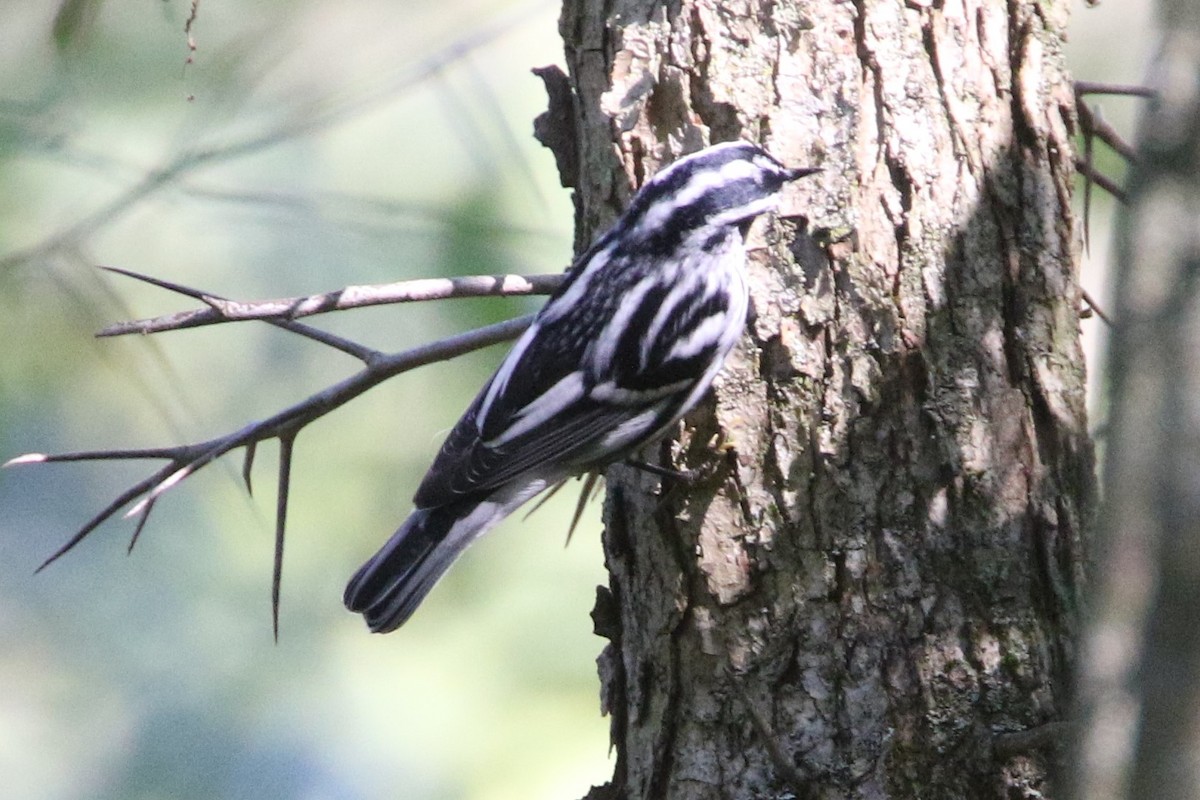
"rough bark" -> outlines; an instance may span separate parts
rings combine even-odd
[[[680,467],[716,466],[712,479],[686,485],[620,467],[609,470],[605,543],[612,584],[597,599],[597,630],[612,640],[600,659],[604,707],[611,715],[617,774],[596,796],[631,798],[1033,798],[1047,791],[1056,725],[1067,709],[1084,539],[1094,492],[1078,325],[1077,232],[1071,209],[1073,103],[1061,56],[1066,2],[841,3],[566,0],[561,24],[573,88],[578,226],[582,243],[612,218],[644,176],[682,152],[739,136],[760,141],[785,162],[825,167],[790,196],[778,218],[752,233],[752,322],[714,394],[661,455]]]
[[[1119,220],[1114,275],[1117,307],[1108,369],[1112,394],[1105,471],[1105,505],[1091,622],[1082,673],[1083,738],[1074,796],[1091,800],[1129,798],[1182,799],[1200,797],[1200,521],[1200,231],[1200,7],[1192,0],[1165,0],[1160,4],[1164,35],[1149,79],[1158,94],[1148,105],[1140,127],[1137,158],[1129,179],[1129,205]]]

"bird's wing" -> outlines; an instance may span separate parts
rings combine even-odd
[[[516,344],[447,439],[413,499],[418,507],[427,508],[495,489],[522,474],[533,473],[556,480],[619,457],[644,443],[685,412],[707,386],[724,355],[739,335],[745,315],[744,291],[735,283],[712,282],[704,269],[679,267],[672,276],[662,270],[625,271],[615,258],[604,275],[586,268],[571,275],[577,286],[563,285]],[[579,302],[571,295],[579,285],[606,283],[590,289],[613,299],[609,304]]]
[[[451,432],[413,499],[421,509],[444,504],[476,493],[489,492],[519,476],[555,464],[556,480],[629,451],[670,421],[679,410],[702,371],[667,369],[657,376],[630,369],[628,377],[637,376],[636,388],[621,389],[611,384],[597,384],[584,367],[583,347],[573,354],[560,336],[539,336],[532,328],[529,341],[521,341]]]

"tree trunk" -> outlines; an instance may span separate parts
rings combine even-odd
[[[618,466],[608,471],[605,544],[612,583],[597,599],[597,630],[612,640],[600,659],[604,708],[611,714],[617,774],[596,796],[619,798],[1033,798],[1047,792],[1056,726],[1067,708],[1084,544],[1094,497],[1093,457],[1087,433],[1076,277],[1077,232],[1071,209],[1073,99],[1061,54],[1067,2],[965,0],[959,3],[679,2],[567,0],[561,21],[572,87],[579,239],[586,242],[625,204],[635,184],[677,155],[723,139],[753,138],[788,164],[825,168],[793,191],[778,217],[751,234],[752,323],[717,385],[714,398],[661,453],[678,467],[709,469],[713,477],[686,484]]]

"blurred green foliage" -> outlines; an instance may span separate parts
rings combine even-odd
[[[273,297],[434,275],[559,271],[569,261],[571,210],[546,154],[527,133],[544,100],[528,68],[558,59],[554,7],[485,2],[413,3],[260,2],[235,8],[203,3],[191,32],[197,47],[192,64],[183,28],[190,3],[6,3],[0,18],[0,362],[0,458],[24,452],[176,444],[235,429],[348,375],[357,365],[343,355],[262,325],[242,324],[128,340],[94,340],[91,333],[108,322],[187,308],[190,302],[95,270],[108,263],[237,298]],[[410,495],[441,438],[503,352],[493,349],[397,378],[312,426],[298,439],[284,577],[281,642],[272,644],[269,605],[274,447],[262,448],[252,499],[236,481],[236,462],[207,470],[163,498],[131,557],[124,556],[130,523],[111,521],[68,556],[34,577],[35,566],[122,489],[148,472],[148,465],[49,465],[0,471],[0,796],[7,798],[554,798],[579,795],[608,777],[607,722],[599,716],[594,661],[602,642],[591,634],[588,613],[602,571],[595,505],[570,550],[561,548],[573,502],[567,491],[528,520],[515,519],[479,544],[402,632],[377,638],[340,606],[344,581],[408,513]],[[317,323],[383,350],[395,350],[530,310],[537,301],[460,300],[429,305],[365,309]]]

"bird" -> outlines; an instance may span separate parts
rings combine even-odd
[[[614,224],[571,264],[563,279],[446,438],[414,495],[414,509],[395,533],[350,579],[343,598],[347,609],[362,614],[371,632],[391,632],[403,624],[469,544],[532,498],[574,476],[603,469],[665,435],[704,395],[745,328],[749,303],[745,265],[745,238],[753,219],[775,208],[783,187],[820,169],[787,167],[755,143],[734,141],[712,145],[674,161],[646,181]]]

